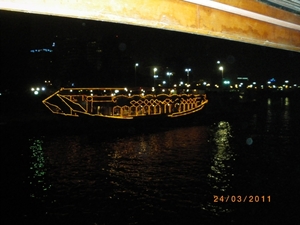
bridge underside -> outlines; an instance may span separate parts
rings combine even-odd
[[[0,9],[5,10],[38,14],[86,19],[156,28],[176,31],[219,38],[288,50],[293,51],[300,52],[300,15],[298,9],[298,5],[292,6],[292,10],[281,9],[265,3],[272,0],[249,0],[245,1],[231,0],[122,0],[107,0],[103,1],[95,0],[60,0],[56,1],[50,0],[0,0]]]

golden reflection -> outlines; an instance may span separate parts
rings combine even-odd
[[[231,178],[235,175],[230,172],[232,171],[230,163],[231,160],[234,160],[234,155],[230,147],[231,129],[230,124],[224,121],[220,121],[215,130],[213,139],[215,148],[215,153],[214,157],[212,161],[211,172],[208,176],[210,178],[210,182],[215,190],[219,192],[226,192],[231,186]]]
[[[289,98],[287,96],[284,100],[284,104],[285,106],[289,106]]]
[[[157,186],[164,186],[163,179],[179,180],[183,182],[191,182],[191,177],[195,176],[195,168],[201,167],[207,160],[202,149],[203,145],[207,145],[207,131],[206,127],[191,127],[150,134],[145,134],[128,138],[120,139],[110,145],[110,151],[107,155],[111,158],[108,163],[108,172],[110,177],[113,181],[115,193],[120,192],[124,192],[132,194],[137,194],[134,187],[138,187],[144,189],[138,194],[143,196],[152,193],[160,200],[162,195],[156,196]],[[168,173],[171,177],[162,177],[164,173]],[[184,172],[179,168],[184,167]],[[171,193],[165,193],[167,196]],[[166,185],[171,181],[169,180]]]
[[[284,123],[282,124],[282,128],[284,131],[282,132],[284,132],[289,129],[290,123],[291,118],[290,117],[289,100],[288,96],[287,98],[286,96],[284,99],[284,108],[283,115],[282,115]]]
[[[111,157],[115,159],[120,158],[128,158],[132,159],[148,157],[162,157],[161,153],[167,153],[175,149],[182,149],[182,154],[186,153],[186,151],[194,146],[198,146],[202,144],[206,144],[207,138],[207,133],[205,127],[190,127],[188,128],[176,129],[164,132],[147,135],[142,135],[134,137],[127,139],[128,138],[120,139],[111,145],[114,154],[110,154]]]
[[[226,206],[227,205],[214,204],[212,199],[214,195],[228,195],[231,193],[232,185],[232,179],[234,176],[232,165],[232,161],[235,161],[235,156],[230,145],[231,131],[231,127],[229,123],[225,121],[220,121],[212,130],[212,135],[213,157],[211,163],[211,170],[208,176],[208,181],[211,188],[211,198],[208,202],[206,207],[205,205],[202,209],[210,211],[214,215],[219,215],[230,212]]]

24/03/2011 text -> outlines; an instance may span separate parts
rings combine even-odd
[[[271,196],[267,196],[251,195],[248,196],[248,195],[243,196],[239,195],[230,195],[226,196],[220,195],[222,196],[214,195],[213,194],[214,202],[239,202],[237,203],[244,202],[256,203],[259,202],[271,202]]]

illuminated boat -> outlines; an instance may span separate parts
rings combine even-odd
[[[144,118],[155,118],[159,117],[170,118],[177,118],[193,114],[201,110],[208,101],[203,90],[193,89],[149,89],[145,88],[133,89],[131,90],[127,88],[62,88],[42,101],[45,106],[53,113],[73,117],[77,117],[86,116],[118,120],[138,120]]]

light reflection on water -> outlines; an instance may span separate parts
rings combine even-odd
[[[71,217],[80,209],[97,220],[98,217],[114,220],[113,216],[127,215],[129,221],[143,220],[139,215],[143,215],[155,223],[159,219],[153,216],[167,214],[170,220],[179,217],[178,210],[184,211],[188,215],[199,217],[200,203],[204,199],[209,165],[209,148],[207,127],[190,127],[156,133],[120,138],[112,142],[100,140],[91,142],[95,137],[79,136],[47,137],[42,141],[38,139],[32,141],[39,144],[37,148],[35,144],[30,148],[35,156],[38,148],[39,155],[39,172],[48,179],[29,177],[31,184],[42,182],[44,187],[51,187],[51,191],[44,189],[32,189],[32,196],[42,196],[51,198],[51,203],[47,203],[48,215],[67,215]]]
[[[224,207],[213,203],[213,195],[224,192],[231,188],[230,179],[234,175],[230,166],[230,162],[235,157],[230,147],[231,129],[229,122],[222,121],[211,128],[212,134],[205,126],[182,128],[163,132],[148,134],[143,134],[130,137],[119,138],[114,141],[97,140],[94,136],[75,136],[47,137],[42,140],[38,138],[32,141],[32,155],[37,158],[31,162],[36,166],[29,169],[37,169],[39,177],[29,177],[32,186],[41,183],[43,188],[32,188],[31,196],[38,196],[41,201],[45,202],[43,197],[52,199],[46,203],[47,215],[64,215],[70,217],[79,216],[73,213],[82,211],[95,221],[100,218],[113,221],[117,217],[126,215],[128,222],[144,221],[146,219],[153,224],[159,222],[160,215],[165,216],[174,224],[181,224],[182,220],[194,219],[199,221],[206,213],[210,220],[216,215],[231,212]],[[211,142],[208,141],[211,135]]]
[[[230,162],[234,160],[234,154],[231,148],[230,143],[231,133],[230,129],[231,129],[229,122],[220,121],[215,130],[213,134],[213,140],[215,144],[214,151],[214,156],[212,161],[211,172],[208,176],[211,181],[209,183],[214,184],[212,188],[217,190],[215,191],[219,193],[223,192],[227,192],[230,187],[230,180],[234,175],[230,170],[232,166]]]
[[[290,181],[286,173],[292,174],[293,180],[299,172],[296,167],[297,155],[295,151],[293,131],[298,129],[293,122],[300,116],[291,109],[292,105],[288,99],[275,100],[269,99],[265,103],[266,108],[262,113],[240,118],[233,121],[219,121],[210,126],[198,126],[174,129],[162,132],[135,135],[119,138],[104,139],[98,134],[49,136],[33,138],[29,141],[31,155],[28,179],[31,199],[42,202],[43,216],[56,222],[63,221],[77,220],[84,224],[162,224],[196,224],[217,224],[221,221],[233,222],[251,220],[257,214],[265,215],[265,221],[274,219],[271,214],[267,214],[270,205],[252,206],[245,204],[215,203],[213,196],[247,194],[273,195],[273,199],[281,197],[276,192],[283,193],[285,187],[281,180]],[[246,140],[250,136],[253,140],[253,145],[247,145]],[[277,213],[284,214],[284,209],[280,207]],[[39,215],[32,212],[33,217]],[[233,216],[241,213],[240,217]],[[298,190],[293,185],[293,190]]]
[[[232,161],[236,160],[235,159],[235,154],[232,149],[230,142],[230,140],[232,137],[231,130],[231,126],[229,122],[221,121],[211,128],[212,155],[211,160],[211,169],[207,176],[210,187],[209,191],[211,198],[214,196],[226,196],[232,193],[232,183],[231,181],[234,176],[234,170]],[[213,202],[213,200],[209,200],[204,206],[203,204],[203,209],[208,211],[211,217],[227,215],[228,213],[227,218],[234,209],[232,207],[228,207],[228,204],[222,204],[218,199],[218,203]]]
[[[30,164],[30,174],[28,178],[31,188],[29,189],[33,192],[30,193],[30,197],[40,199],[42,202],[47,196],[47,192],[51,185],[46,183],[45,179],[47,171],[46,164],[45,166],[45,161],[43,147],[43,142],[42,138],[37,138],[39,139],[31,139],[28,141],[32,144],[30,144],[31,155]]]

